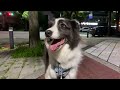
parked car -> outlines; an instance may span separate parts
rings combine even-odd
[[[86,32],[90,30],[90,28],[88,27],[83,27],[79,29],[81,30],[79,31]]]
[[[90,35],[91,33],[93,37],[97,35],[98,36],[106,36],[108,31],[108,27],[106,26],[99,26],[91,30],[90,31]],[[115,28],[111,27],[110,30],[110,35],[114,35],[115,33]]]

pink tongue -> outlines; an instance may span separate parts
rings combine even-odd
[[[51,47],[49,47],[51,51],[54,51],[58,49],[60,45],[64,43],[64,40],[61,41],[55,44],[51,45],[49,46]]]

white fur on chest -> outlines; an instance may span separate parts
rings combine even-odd
[[[65,46],[59,50],[61,51],[58,51],[50,54],[53,54],[51,55],[52,59],[57,60],[60,64],[61,62],[61,66],[64,68],[76,67],[80,62],[82,60],[82,56],[81,49],[79,45],[75,48],[72,50],[70,49],[68,44],[65,44],[67,45],[63,45]]]

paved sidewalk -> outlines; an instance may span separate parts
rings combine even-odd
[[[83,58],[84,60],[83,61],[79,66],[78,70],[77,79],[120,79],[120,73],[119,73],[112,69],[96,61],[92,58],[89,58],[89,57],[85,55]],[[36,79],[44,79],[44,75],[41,76]]]
[[[85,55],[84,57],[84,61],[83,62],[80,66],[78,72],[78,77],[77,75],[78,79],[120,79],[120,73],[115,71],[115,70],[112,69],[96,61],[94,61],[96,60]]]
[[[102,42],[84,51],[87,53],[98,58],[99,60],[100,58],[102,62],[102,59],[104,61],[111,64],[116,65],[114,66],[118,67],[119,70],[120,67],[120,40],[106,40]]]
[[[0,79],[35,79],[44,73],[44,66],[43,61],[40,57],[36,58],[22,58],[14,59],[10,57],[9,52],[10,51],[5,51],[7,52],[0,52]]]
[[[120,46],[116,44],[119,43],[115,41],[119,41],[120,38],[96,38],[90,37],[92,38],[81,37],[85,40],[86,40],[88,47],[87,46],[88,50],[90,47],[93,48],[94,48],[94,45],[98,44],[97,46],[101,46],[95,49],[93,49],[98,51],[93,51],[94,53],[94,55],[91,54],[86,52],[88,54],[89,54],[87,58],[85,60],[81,67],[82,67],[82,71],[80,68],[79,71],[78,78],[87,78],[91,79],[98,78],[120,78],[119,76],[120,74],[112,69],[111,69],[111,65],[109,65],[110,67],[106,67],[108,63],[109,59],[107,59],[109,56],[111,52],[118,52],[120,51],[119,49],[115,49],[115,47],[119,47]],[[14,59],[10,57],[9,52],[0,52],[0,78],[3,79],[35,79],[39,77],[44,73],[44,66],[43,61],[40,57],[38,58],[26,58]],[[119,66],[119,64],[113,66],[115,69],[117,66],[118,71],[120,71]],[[103,60],[102,59],[98,60],[99,55],[101,56],[99,57],[106,58],[106,60]],[[83,51],[86,50],[86,45],[83,45],[83,47],[85,47]],[[93,57],[93,56],[95,57],[91,59],[88,57]],[[115,55],[119,56],[119,53]],[[108,40],[107,42],[103,40]],[[102,43],[101,45],[99,43],[101,42]],[[102,64],[99,64],[101,63],[102,60],[102,62]],[[94,56],[97,55],[98,55],[98,56]],[[102,42],[100,41],[104,41]],[[112,45],[112,49],[111,47]],[[97,62],[101,62],[99,63]],[[97,61],[94,61],[95,60]],[[115,77],[112,77],[113,76]]]
[[[90,37],[92,38],[87,38],[83,39],[86,40],[88,46],[87,47],[85,46],[83,50],[84,55],[84,59],[82,64],[79,66],[78,75],[78,79],[120,79],[120,38],[113,38],[107,37],[109,38],[104,37],[100,38],[96,38]],[[38,78],[39,79],[44,79],[44,75],[43,75]]]

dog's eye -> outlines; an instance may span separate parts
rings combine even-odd
[[[61,27],[66,28],[66,25],[62,23],[61,26]]]

